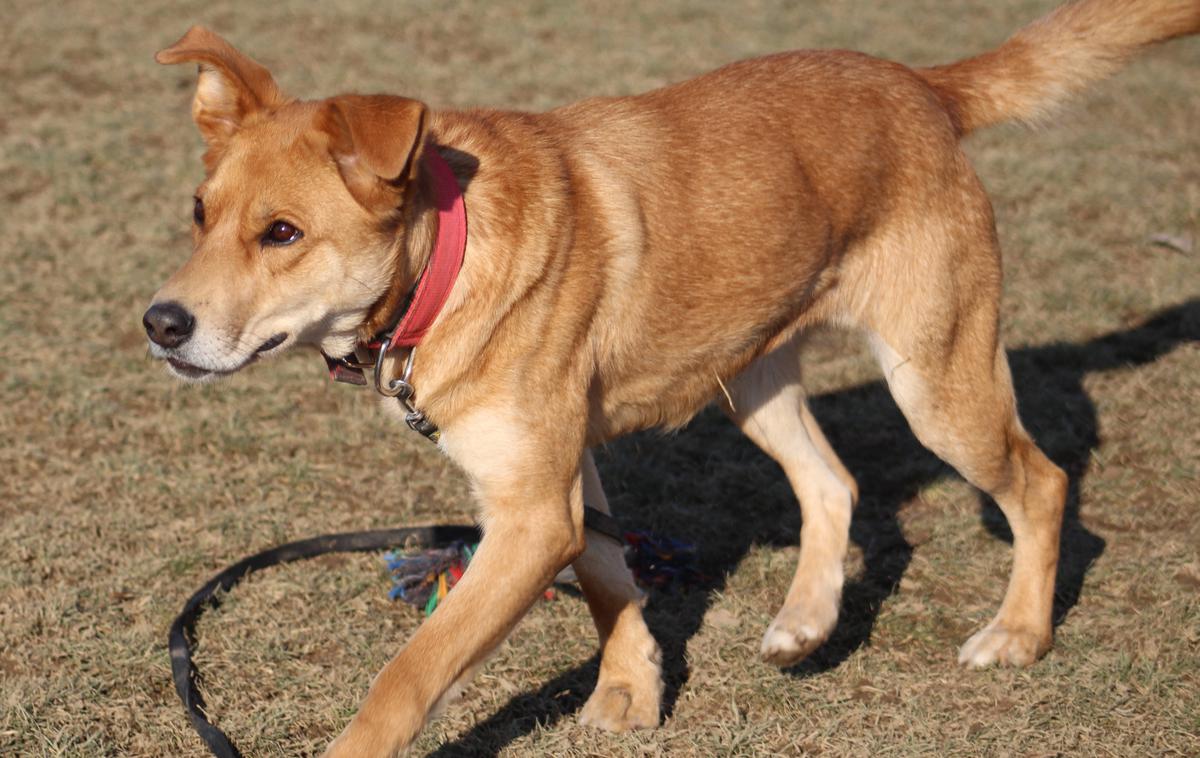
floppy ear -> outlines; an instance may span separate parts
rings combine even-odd
[[[193,117],[210,149],[219,148],[237,131],[248,116],[256,111],[280,105],[284,100],[269,71],[234,48],[218,35],[201,26],[193,26],[178,42],[156,54],[155,58],[160,64],[199,63],[199,77],[192,107]]]
[[[388,212],[403,204],[407,192],[418,175],[426,137],[428,109],[422,102],[406,98],[384,95],[343,95],[326,100],[318,116],[317,127],[329,137],[329,150],[349,191],[361,205],[373,211]]]

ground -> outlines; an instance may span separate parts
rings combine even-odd
[[[652,595],[647,615],[664,648],[668,687],[663,727],[620,736],[583,729],[574,718],[596,680],[595,637],[583,601],[568,593],[538,605],[457,704],[423,733],[417,754],[526,756],[998,754],[1163,755],[1200,753],[1200,402],[1200,39],[1157,48],[1035,131],[1008,126],[972,137],[967,148],[994,199],[1007,268],[1003,320],[1023,416],[1035,437],[1072,478],[1054,650],[1032,669],[964,672],[955,665],[955,647],[991,616],[1001,597],[1011,552],[1003,517],[913,440],[855,336],[817,334],[807,359],[815,412],[862,487],[842,623],[813,660],[783,673],[758,661],[758,639],[782,598],[795,562],[799,517],[783,475],[711,410],[678,435],[639,434],[598,451],[598,463],[621,521],[697,543],[707,578],[703,588]],[[421,438],[380,418],[368,393],[328,382],[316,355],[299,352],[212,387],[179,386],[146,358],[140,316],[157,284],[185,259],[201,145],[187,113],[195,71],[154,65],[151,54],[203,21],[273,68],[286,91],[312,97],[350,90],[400,92],[445,107],[484,104],[537,110],[587,95],[630,93],[687,77],[732,60],[793,47],[849,47],[919,65],[982,51],[1053,5],[1052,0],[945,0],[788,2],[392,3],[182,3],[117,1],[25,4],[4,14],[0,127],[0,439],[0,755],[45,756],[204,756],[171,687],[165,631],[189,594],[228,562],[281,541],[333,531],[471,518],[472,508],[462,476]],[[378,555],[326,558],[257,574],[200,623],[198,656],[211,715],[250,756],[313,755],[346,723],[371,678],[420,622],[419,612],[387,600],[388,582]],[[1193,240],[1191,251],[1151,243],[1158,233]]]

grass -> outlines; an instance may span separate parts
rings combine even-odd
[[[675,436],[637,435],[599,451],[599,466],[622,521],[697,542],[710,584],[694,591],[654,595],[647,615],[665,650],[669,709],[660,730],[617,736],[584,730],[573,718],[595,682],[594,633],[582,601],[568,594],[537,607],[456,705],[421,737],[419,753],[531,755],[1194,755],[1200,747],[1200,268],[1197,257],[1149,244],[1156,232],[1200,239],[1200,41],[1156,49],[1038,132],[1003,127],[972,139],[968,148],[994,198],[1006,260],[1005,330],[1026,425],[1073,478],[1054,651],[1031,670],[959,671],[953,651],[998,605],[1011,554],[1002,517],[913,440],[855,337],[818,334],[808,355],[815,411],[862,487],[841,626],[816,658],[784,673],[757,662],[758,639],[782,597],[794,565],[799,517],[783,475],[713,412]],[[641,91],[746,56],[794,47],[843,46],[921,64],[981,51],[1050,7],[1051,1],[695,2],[388,4],[91,2],[66,4],[25,4],[0,31],[5,106],[0,116],[0,336],[7,354],[0,385],[0,755],[33,756],[204,756],[171,687],[165,630],[187,596],[220,567],[270,544],[323,532],[470,518],[472,508],[462,476],[418,437],[379,418],[366,394],[328,383],[316,355],[296,354],[213,387],[179,387],[146,361],[140,315],[152,291],[187,255],[191,189],[200,177],[200,143],[187,115],[194,71],[153,65],[151,54],[203,20],[274,69],[285,90],[312,97],[347,90],[404,92],[443,107],[480,104],[540,109],[583,96]],[[420,622],[418,613],[389,601],[380,558],[355,555],[270,570],[252,578],[200,624],[198,660],[212,717],[251,755],[315,754],[348,719],[372,676]]]

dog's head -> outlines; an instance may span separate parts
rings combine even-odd
[[[295,344],[311,344],[336,357],[351,352],[372,314],[408,276],[402,242],[415,216],[410,211],[426,134],[427,111],[423,103],[399,97],[350,95],[309,102],[284,98],[268,71],[213,33],[197,26],[155,58],[162,64],[199,63],[199,77],[191,112],[206,144],[206,177],[195,193],[192,257],[160,289],[143,317],[153,357],[167,360],[173,374],[194,381],[234,372],[263,356],[278,353]]]

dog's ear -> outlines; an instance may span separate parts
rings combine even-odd
[[[192,107],[193,117],[211,151],[217,151],[237,131],[250,114],[282,104],[284,99],[268,70],[240,52],[215,33],[201,26],[193,26],[178,42],[156,54],[155,58],[160,64],[199,63],[199,77]]]
[[[317,127],[329,137],[329,150],[349,191],[361,205],[370,210],[386,213],[403,204],[407,192],[418,175],[426,137],[428,109],[422,102],[406,98],[384,95],[345,95],[326,99],[318,116]]]

